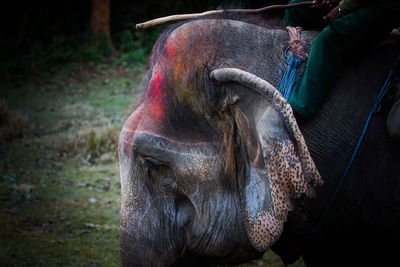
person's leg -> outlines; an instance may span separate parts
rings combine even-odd
[[[326,27],[314,41],[310,53],[306,69],[303,75],[296,84],[289,99],[289,103],[297,113],[307,119],[311,119],[322,106],[337,79],[346,56],[351,56],[351,53],[374,44],[390,33],[391,27],[389,22],[390,20],[391,12],[380,8],[364,8],[336,20],[330,26]]]
[[[342,49],[342,38],[328,26],[319,35],[315,40],[312,46],[307,63],[306,69],[303,75],[296,84],[289,99],[289,103],[299,115],[307,119],[311,119],[317,112],[319,110],[330,91],[326,88],[330,88],[338,76],[340,69],[344,59],[344,49]]]
[[[300,26],[304,29],[314,29],[321,28],[325,26],[324,22],[322,18],[325,14],[317,9],[314,9],[308,6],[304,7],[300,7],[287,9],[285,10],[284,23],[285,26]],[[288,3],[290,4],[307,1],[309,0],[293,0]]]

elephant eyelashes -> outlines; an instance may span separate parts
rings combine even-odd
[[[145,158],[144,161],[146,168],[150,171],[158,171],[160,169],[160,165],[159,165],[152,160],[147,158]]]
[[[163,166],[164,167],[168,167],[168,163],[159,160],[153,157],[147,156],[143,156],[143,161],[144,165],[147,170],[149,175],[155,174],[153,173],[161,170]]]

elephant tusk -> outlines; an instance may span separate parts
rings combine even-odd
[[[308,1],[302,2],[292,4],[272,5],[257,9],[237,9],[217,10],[213,10],[200,13],[186,14],[172,15],[164,17],[158,18],[142,23],[136,24],[136,30],[145,29],[172,21],[182,20],[189,19],[215,14],[220,14],[224,12],[236,13],[255,14],[263,12],[268,10],[293,8],[301,6],[307,6],[312,5],[313,1]]]

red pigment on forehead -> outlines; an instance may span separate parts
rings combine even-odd
[[[165,53],[167,58],[170,59],[174,57],[176,52],[176,46],[173,44],[174,42],[170,40],[166,43],[165,48]]]
[[[149,89],[148,94],[149,100],[148,104],[150,105],[149,110],[149,111],[153,118],[157,120],[161,118],[163,111],[162,105],[162,101],[163,93],[161,89],[162,76],[161,73],[156,70],[155,74],[153,71],[153,76],[151,80]]]
[[[158,98],[160,96],[161,90],[160,86],[161,84],[161,74],[159,73],[158,72],[152,80],[152,88],[154,92],[155,97]]]
[[[164,48],[165,57],[170,60],[175,56],[177,51],[177,48],[180,44],[181,46],[183,41],[182,34],[180,33],[176,33],[176,35],[172,36],[169,37],[166,42]]]
[[[162,117],[164,109],[162,103],[162,98],[166,96],[166,92],[163,91],[162,83],[163,81],[163,76],[160,70],[160,64],[172,64],[168,61],[162,61],[153,66],[152,76],[151,81],[150,79],[146,100],[145,102],[146,106],[146,113],[149,117],[150,121],[147,121],[147,123],[153,121],[159,121]],[[144,104],[142,104],[126,121],[121,131],[119,144],[118,149],[118,153],[124,152],[125,155],[130,155],[131,152],[132,140],[139,125],[140,120],[141,121],[144,109]],[[171,38],[166,42],[164,49],[165,56],[169,61],[175,56],[176,52],[176,40]]]

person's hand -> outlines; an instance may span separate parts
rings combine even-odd
[[[335,20],[341,16],[339,15],[341,15],[339,6],[337,6],[331,10],[327,15],[323,17],[324,21],[328,24],[332,23]]]
[[[322,10],[327,10],[327,11],[332,9],[332,8],[338,4],[339,0],[313,0],[313,2],[311,6],[313,8],[321,9]]]

